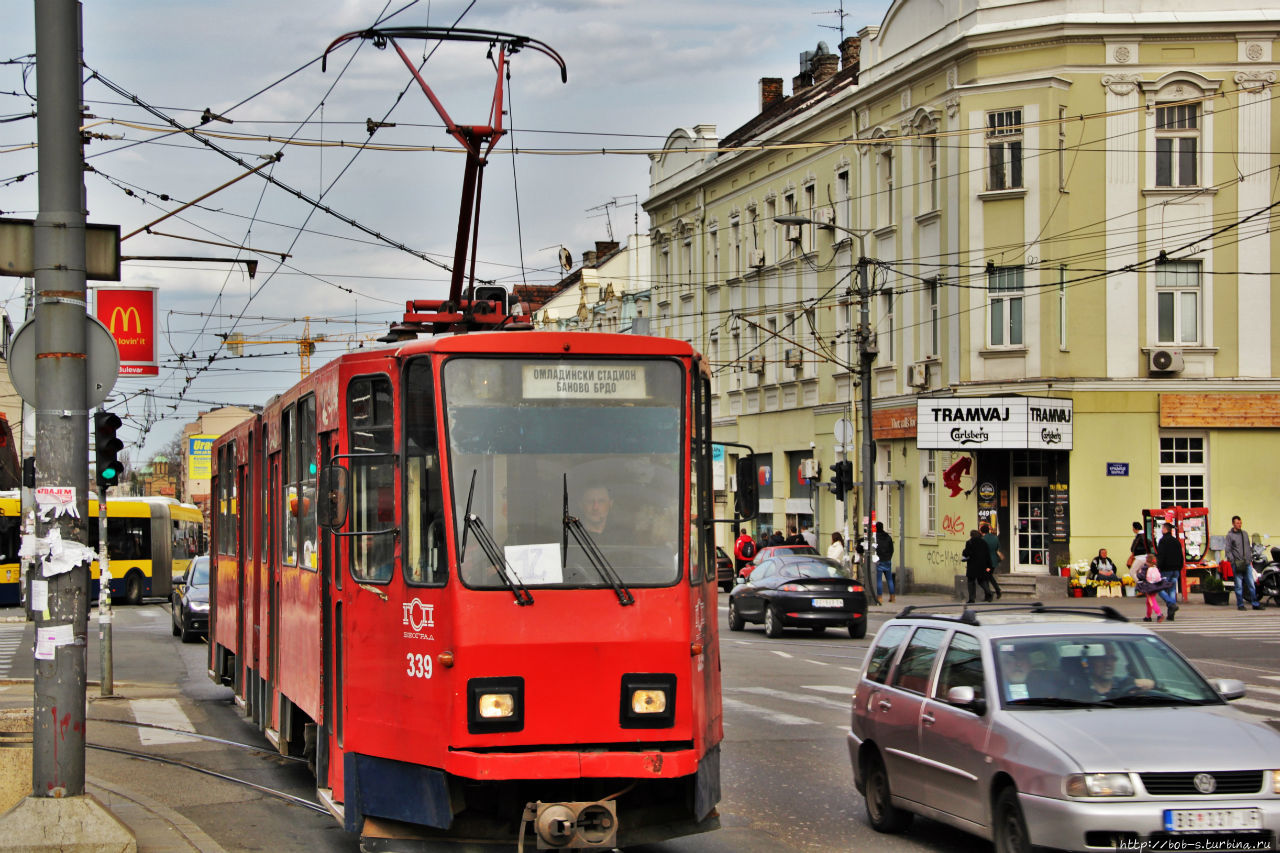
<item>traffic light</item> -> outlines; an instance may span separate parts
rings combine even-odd
[[[117,457],[125,444],[115,435],[123,423],[119,416],[111,412],[97,411],[94,416],[97,482],[101,490],[118,484],[123,470],[123,464]]]
[[[828,467],[833,472],[832,491],[837,499],[843,501],[848,491],[852,489],[853,485],[852,463],[846,460],[837,462]]]

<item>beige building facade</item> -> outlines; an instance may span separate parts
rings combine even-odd
[[[709,124],[674,132],[651,166],[650,216],[655,272],[654,314],[661,333],[691,341],[710,359],[716,379],[716,436],[754,447],[766,496],[760,525],[771,529],[812,518],[823,537],[864,512],[807,483],[806,472],[830,481],[830,465],[844,454],[842,420],[861,428],[857,407],[864,390],[872,395],[877,516],[898,540],[899,578],[922,588],[951,588],[968,530],[985,521],[997,527],[1008,571],[1047,576],[1064,564],[1086,562],[1104,546],[1123,563],[1131,522],[1147,507],[1209,506],[1212,533],[1224,533],[1237,513],[1254,533],[1280,535],[1280,500],[1269,487],[1280,475],[1280,459],[1267,451],[1280,437],[1273,276],[1279,257],[1271,230],[1280,114],[1273,105],[1280,12],[1229,0],[1214,4],[1046,0],[1016,4],[979,0],[944,6],[928,0],[899,0],[840,51],[845,61],[834,75],[824,47],[807,53],[790,97],[772,101],[762,80],[762,114],[722,140]],[[856,388],[859,256],[869,258],[870,325],[878,350],[869,389]],[[793,211],[817,224],[778,226],[773,216]]]

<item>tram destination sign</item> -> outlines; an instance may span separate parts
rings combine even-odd
[[[983,449],[1029,449],[1072,450],[1073,405],[1071,400],[1032,397],[1012,396],[1008,397],[944,398],[922,398],[917,400],[917,448],[924,449],[976,450]]]
[[[645,366],[625,363],[562,363],[526,364],[523,369],[523,396],[527,399],[602,400],[641,400],[646,398]]]

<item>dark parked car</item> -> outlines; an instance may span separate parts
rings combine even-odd
[[[867,627],[867,600],[862,585],[852,578],[849,568],[834,560],[815,555],[786,554],[767,557],[731,592],[729,600],[728,626],[731,631],[742,631],[746,622],[763,622],[767,636],[778,638],[786,627],[802,627],[820,633],[829,627],[846,627],[853,638],[865,637]]]
[[[788,557],[805,555],[818,556],[819,552],[812,546],[804,544],[767,546],[758,550],[752,561],[738,573],[743,577],[749,577],[754,568],[770,557]]]
[[[207,636],[209,623],[209,557],[200,556],[193,559],[186,573],[175,581],[171,599],[172,630],[174,636],[180,636],[183,642],[192,642],[202,636]]]
[[[728,592],[732,590],[734,583],[734,561],[731,555],[720,546],[716,546],[717,581],[723,591]]]

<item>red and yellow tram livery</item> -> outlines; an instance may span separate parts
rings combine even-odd
[[[233,686],[239,703],[285,754],[305,755],[314,766],[320,798],[370,850],[418,837],[537,843],[539,847],[605,847],[646,842],[717,827],[721,710],[711,486],[709,386],[700,357],[683,342],[629,335],[502,331],[446,336],[344,355],[314,373],[214,443],[214,577],[210,640],[210,677]]]

